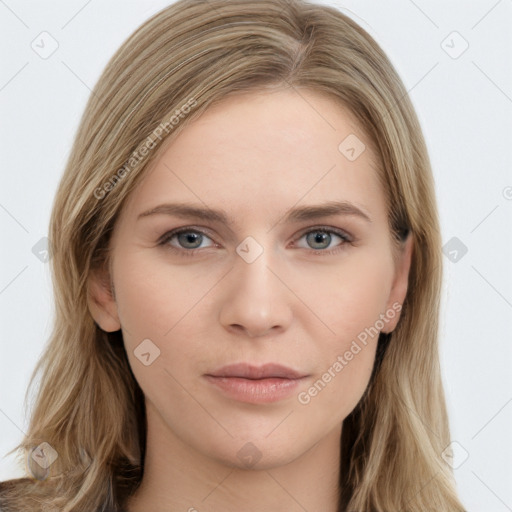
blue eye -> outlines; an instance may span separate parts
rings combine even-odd
[[[194,232],[182,232],[177,235],[177,239],[182,246],[186,248],[191,249],[199,248],[203,239],[204,235],[200,233]]]
[[[337,247],[351,240],[343,233],[324,228],[316,228],[318,229],[311,230],[303,234],[299,240],[305,237],[307,243],[312,250],[317,251],[325,252],[326,249],[330,249],[334,246],[330,244],[337,238],[342,240],[342,243],[335,245]],[[331,251],[327,251],[328,254]]]
[[[200,231],[186,228],[178,231],[174,231],[169,233],[165,235],[161,242],[161,245],[169,244],[172,249],[180,250],[181,249],[200,249],[201,243],[205,238],[209,239],[209,237],[204,233]],[[177,247],[169,242],[174,239],[176,239],[180,245]]]
[[[295,247],[303,249],[309,249],[314,254],[320,254],[325,255],[332,254],[342,249],[348,243],[352,242],[351,236],[337,229],[323,227],[310,229],[301,235],[298,240],[305,239],[307,246],[302,246],[294,243]],[[197,254],[197,250],[216,246],[215,242],[205,233],[200,230],[188,228],[181,228],[165,234],[157,245],[165,246],[171,250],[175,251],[187,256],[193,256]],[[208,240],[212,243],[206,245],[201,245]],[[339,239],[336,245],[336,239]]]

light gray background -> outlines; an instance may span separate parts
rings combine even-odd
[[[512,169],[512,46],[511,42],[512,2],[508,0],[450,1],[401,0],[355,1],[329,2],[356,20],[382,45],[401,75],[418,112],[430,152],[442,223],[443,243],[447,243],[441,331],[443,372],[450,415],[458,487],[468,511],[512,512],[512,374],[511,370],[512,278]],[[20,0],[0,0],[0,98],[1,140],[0,222],[2,238],[0,269],[0,480],[22,476],[22,469],[14,465],[14,456],[1,458],[19,442],[28,423],[22,408],[27,381],[51,329],[51,287],[48,264],[41,261],[31,249],[46,235],[51,205],[79,120],[90,91],[111,55],[142,22],[166,5],[169,1],[74,0],[43,2]],[[44,60],[30,45],[42,52],[51,50],[52,38],[59,44],[57,50]]]

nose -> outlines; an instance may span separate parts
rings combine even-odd
[[[283,282],[287,281],[280,275],[276,261],[270,258],[266,250],[261,254],[253,263],[248,263],[240,257],[236,258],[234,266],[228,277],[229,280],[223,294],[220,312],[220,322],[228,332],[253,338],[276,335],[285,331],[292,322],[292,304],[293,296]]]

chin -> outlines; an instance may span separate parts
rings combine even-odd
[[[284,430],[280,436],[272,434],[268,436],[260,434],[256,436],[245,436],[239,435],[235,438],[221,443],[215,443],[215,440],[209,439],[212,444],[204,448],[208,451],[207,455],[221,463],[238,469],[251,471],[268,470],[284,466],[291,463],[309,450],[317,443],[319,439],[313,439],[309,443],[307,439],[301,438],[300,443],[294,440],[295,436]]]

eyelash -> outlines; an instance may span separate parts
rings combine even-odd
[[[309,249],[314,255],[332,255],[342,251],[347,243],[352,243],[353,239],[346,233],[340,230],[334,228],[323,226],[316,227],[311,228],[300,235],[299,240],[310,233],[319,233],[317,232],[332,234],[339,236],[343,242],[333,248],[328,250],[324,249]],[[182,233],[198,233],[211,239],[211,237],[205,232],[199,229],[186,227],[187,228],[178,228],[167,233],[162,236],[158,243],[159,246],[166,246],[167,249],[187,257],[195,257],[200,249],[201,248],[190,249],[178,248],[168,244],[169,241],[174,237]]]

